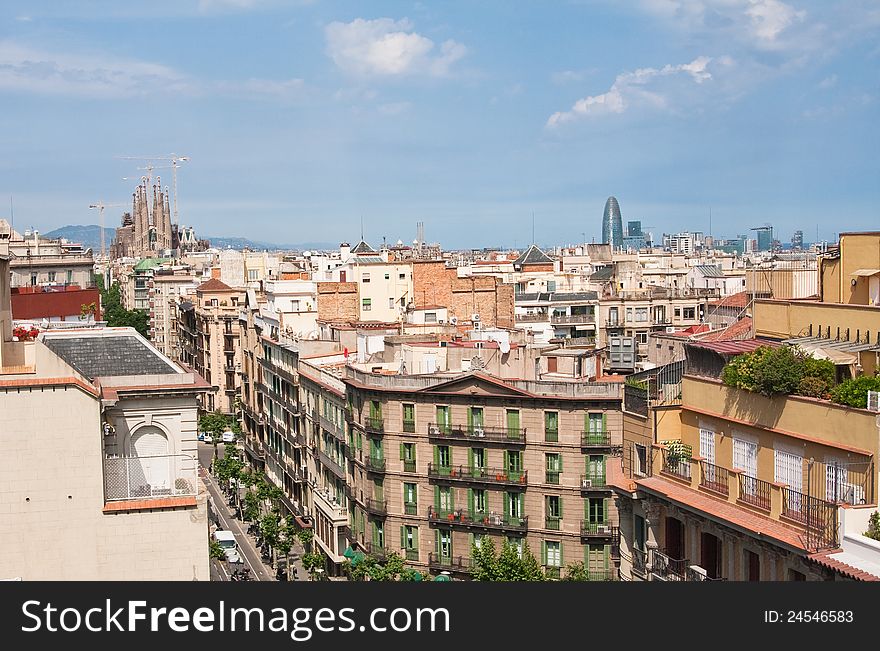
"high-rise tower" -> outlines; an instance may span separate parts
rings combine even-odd
[[[610,196],[607,200],[604,209],[602,224],[602,241],[606,244],[611,244],[615,249],[621,247],[623,243],[623,236],[622,219],[618,201],[614,196]]]

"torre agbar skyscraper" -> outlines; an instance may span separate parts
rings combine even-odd
[[[618,201],[614,196],[610,196],[607,200],[605,204],[602,223],[602,240],[604,244],[611,244],[615,249],[621,247],[623,243],[623,239],[622,218]]]

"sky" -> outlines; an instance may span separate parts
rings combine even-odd
[[[236,236],[280,243],[357,241],[362,231],[370,243],[413,241],[418,221],[424,222],[426,239],[448,248],[545,246],[601,240],[601,216],[607,196],[618,197],[624,222],[637,219],[652,233],[694,230],[728,238],[769,223],[784,243],[799,228],[807,241],[835,238],[837,232],[880,227],[880,4],[875,0],[517,0],[450,0],[427,2],[296,0],[156,0],[137,3],[100,0],[61,3],[45,0],[0,0],[0,197],[11,198],[17,230],[99,222],[90,204],[105,202],[107,226],[116,226],[140,175],[151,161],[163,185],[171,185],[170,156],[188,156],[177,172],[180,223],[194,225],[199,235]]]

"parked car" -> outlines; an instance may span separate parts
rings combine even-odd
[[[211,432],[204,432],[203,435],[202,440],[206,443],[213,443],[213,433]]]
[[[222,439],[221,439],[223,443],[234,443],[236,439],[236,436],[234,432],[230,430],[227,430],[222,433]]]

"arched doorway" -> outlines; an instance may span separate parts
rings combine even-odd
[[[160,494],[171,491],[171,457],[169,457],[169,446],[167,437],[162,430],[154,426],[147,426],[138,429],[131,437],[130,450],[130,457],[137,460],[130,462],[132,477],[137,477],[138,482],[131,481],[133,486],[142,485],[148,495]]]

